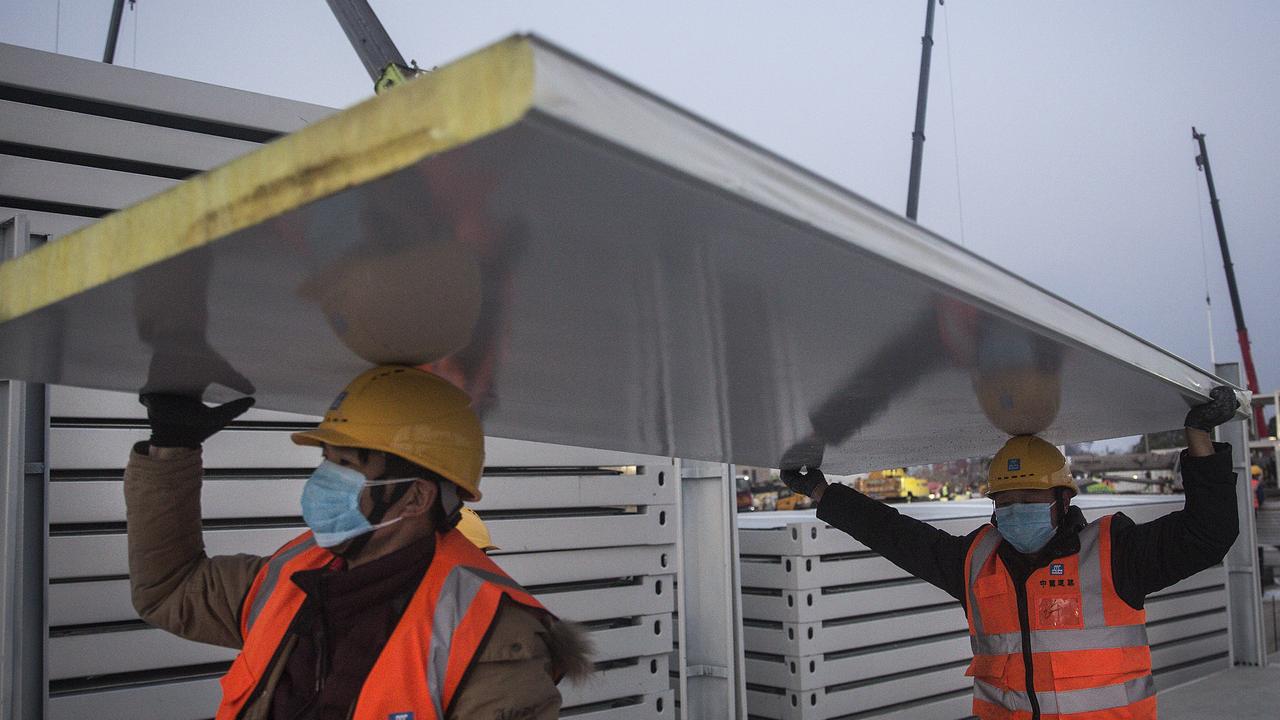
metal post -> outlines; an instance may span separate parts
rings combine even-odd
[[[933,39],[932,34],[935,9],[935,0],[928,0],[925,29],[922,44],[915,123],[912,135],[913,139],[906,216],[915,221],[917,215],[922,163],[923,146],[925,139],[924,135]]]
[[[1236,474],[1236,490],[1239,521],[1239,535],[1224,560],[1227,571],[1228,611],[1231,659],[1233,664],[1265,666],[1267,659],[1264,640],[1255,519],[1250,478],[1249,445],[1246,420],[1235,420],[1217,428],[1218,441],[1231,443],[1233,468]],[[1215,373],[1226,381],[1239,385],[1241,379],[1239,363],[1220,363],[1215,366]]]
[[[113,64],[125,0],[115,0],[112,10],[103,58],[103,63]]]
[[[683,657],[681,708],[681,718],[746,718],[746,698],[736,506],[733,465],[683,460],[680,469],[681,565],[679,580],[681,653]]]
[[[0,717],[27,720],[43,719],[47,703],[47,667],[44,648],[47,624],[45,595],[47,584],[46,563],[47,516],[45,502],[48,474],[46,454],[48,439],[48,395],[44,385],[0,380]],[[30,235],[25,215],[0,223],[0,260],[8,260],[29,250],[39,240]]]

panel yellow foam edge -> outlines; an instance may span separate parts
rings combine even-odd
[[[17,318],[326,196],[405,168],[425,158],[502,130],[518,121],[532,107],[534,90],[533,45],[528,38],[515,35],[184,182],[14,260],[0,264],[0,323]]]

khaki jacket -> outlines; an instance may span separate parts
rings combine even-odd
[[[128,532],[128,554],[133,605],[143,620],[186,639],[233,648],[242,647],[239,613],[255,576],[268,558],[246,554],[208,557],[203,546],[201,519],[202,460],[200,450],[151,449],[150,454],[132,453],[124,477]],[[558,623],[548,630],[536,616],[518,605],[504,606],[448,714],[448,718],[509,717],[536,720],[558,717],[561,698],[553,679],[553,672],[565,673],[577,680],[590,671],[589,650],[577,628],[569,623]],[[268,689],[245,716],[250,720],[267,717],[272,692],[290,648],[288,644],[268,673]]]

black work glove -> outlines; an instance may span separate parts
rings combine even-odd
[[[171,394],[151,393],[140,395],[140,401],[147,409],[151,432],[150,445],[156,447],[196,448],[250,408],[256,401],[251,397],[242,398],[214,407],[207,406],[197,397]]]
[[[826,483],[824,474],[817,468],[805,467],[806,472],[801,473],[801,469],[780,469],[780,477],[784,484],[794,492],[807,496],[812,497],[816,488]]]
[[[779,463],[781,479],[788,488],[795,492],[811,497],[816,487],[825,483],[825,475],[817,468],[823,461],[825,445],[821,439],[811,435],[795,443],[785,451]],[[801,473],[802,468],[808,472]]]
[[[1240,404],[1231,388],[1224,386],[1219,386],[1212,389],[1210,394],[1211,400],[1207,402],[1193,406],[1188,412],[1184,421],[1184,426],[1212,433],[1214,428],[1232,419]]]

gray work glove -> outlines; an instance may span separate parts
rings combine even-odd
[[[1188,412],[1184,421],[1184,426],[1212,433],[1214,428],[1232,419],[1240,405],[1233,390],[1225,386],[1219,386],[1212,389],[1210,394],[1211,400],[1207,402],[1193,406]]]

